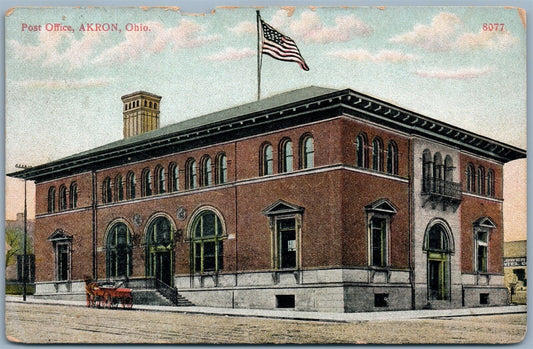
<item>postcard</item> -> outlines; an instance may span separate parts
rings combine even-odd
[[[258,344],[508,344],[523,341],[527,328],[526,39],[526,9],[514,7],[385,7],[220,7],[209,13],[191,14],[174,7],[81,7],[13,7],[5,13],[5,69],[6,269],[5,328],[7,341],[27,343]]]

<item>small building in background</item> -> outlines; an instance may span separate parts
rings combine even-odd
[[[504,266],[505,284],[508,288],[510,292],[511,302],[517,304],[527,304],[527,240],[522,240],[520,241],[512,241],[504,243]]]

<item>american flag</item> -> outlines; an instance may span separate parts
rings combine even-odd
[[[282,34],[261,19],[262,33],[263,38],[262,47],[262,53],[266,54],[276,59],[284,61],[293,61],[298,63],[303,70],[308,71],[309,69],[298,48],[294,40],[289,37]]]

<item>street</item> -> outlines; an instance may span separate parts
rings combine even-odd
[[[302,344],[318,344],[339,343],[362,344],[450,343],[459,344],[495,343],[508,344],[520,342],[526,334],[526,313],[517,314],[394,321],[371,321],[356,323],[342,323],[254,318],[173,313],[135,310],[114,310],[55,305],[5,302],[5,327],[7,339],[14,342],[35,343],[140,343],[146,344],[167,343],[175,343],[264,344],[268,343],[283,344],[295,343]]]

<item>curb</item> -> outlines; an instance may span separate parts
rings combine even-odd
[[[313,312],[309,312],[286,310],[248,309],[224,308],[189,306],[178,307],[174,306],[134,305],[132,310],[145,311],[152,311],[187,314],[265,318],[306,321],[335,322],[357,322],[380,321],[394,321],[472,316],[497,315],[527,313],[527,306],[525,305],[473,308],[426,310],[387,311],[373,312],[347,313]],[[50,300],[41,300],[30,298],[25,302],[20,297],[10,296],[5,296],[5,303],[23,303],[47,305],[60,305],[67,306],[86,307],[86,303],[82,301]]]

